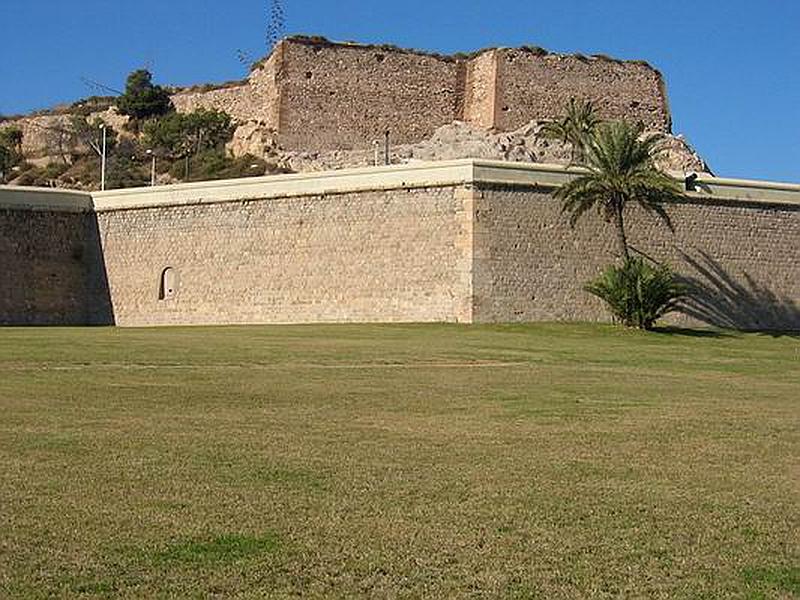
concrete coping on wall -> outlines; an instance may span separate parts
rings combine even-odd
[[[510,162],[478,159],[460,159],[447,161],[413,163],[397,165],[204,182],[88,193],[32,188],[0,187],[0,208],[113,211],[168,206],[196,205],[290,197],[430,187],[494,185],[554,189],[581,173],[580,169],[559,165]],[[800,185],[700,176],[695,182],[698,191],[688,193],[689,198],[699,201],[720,200],[753,204],[774,204],[800,207]]]
[[[93,210],[93,203],[91,193],[59,189],[16,186],[0,186],[0,209],[72,212],[84,212]]]
[[[196,183],[169,186],[100,192],[92,194],[97,211],[243,201],[283,197],[318,195],[381,190],[470,185],[507,185],[551,189],[558,187],[581,173],[581,169],[554,164],[522,163],[477,159],[460,159],[447,161],[424,162],[385,166]],[[700,176],[696,181],[697,191],[687,194],[692,199],[721,200],[750,203],[800,205],[800,185]]]

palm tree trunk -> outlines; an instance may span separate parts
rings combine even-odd
[[[623,206],[621,203],[615,203],[614,215],[615,219],[615,225],[617,240],[621,257],[626,261],[630,258],[626,235],[624,227]]]

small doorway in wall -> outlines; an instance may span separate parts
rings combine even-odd
[[[168,300],[175,297],[178,287],[178,275],[174,268],[168,267],[162,271],[159,286],[159,300]]]

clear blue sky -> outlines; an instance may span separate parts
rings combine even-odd
[[[319,34],[337,40],[393,43],[402,46],[447,52],[464,51],[489,46],[537,45],[560,52],[603,53],[622,58],[646,59],[663,72],[667,82],[676,133],[684,133],[719,175],[800,182],[800,0],[551,0],[543,3],[536,0],[410,0],[387,2],[380,0],[284,0],[288,33]],[[246,74],[236,55],[238,48],[256,57],[264,54],[268,0],[3,0],[3,59],[0,63],[0,114],[13,114],[73,101],[96,92],[80,81],[84,76],[121,89],[127,72],[144,66],[153,70],[157,82],[176,85],[239,79]]]

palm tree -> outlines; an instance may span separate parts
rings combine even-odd
[[[630,257],[624,219],[626,205],[630,202],[636,202],[644,209],[658,216],[672,230],[672,225],[667,213],[661,204],[665,201],[676,200],[685,196],[677,181],[661,171],[655,165],[654,160],[660,152],[663,137],[659,135],[642,137],[644,128],[642,124],[634,125],[624,122],[607,122],[597,126],[584,145],[584,164],[586,171],[557,190],[555,196],[564,202],[562,210],[571,213],[570,221],[573,226],[583,214],[595,207],[605,220],[614,224],[620,255],[626,260]]]
[[[548,122],[543,126],[538,135],[542,138],[558,141],[571,146],[571,159],[573,163],[582,164],[585,157],[585,146],[594,133],[601,122],[596,113],[593,102],[589,100],[577,100],[571,97],[565,116],[558,120]]]

